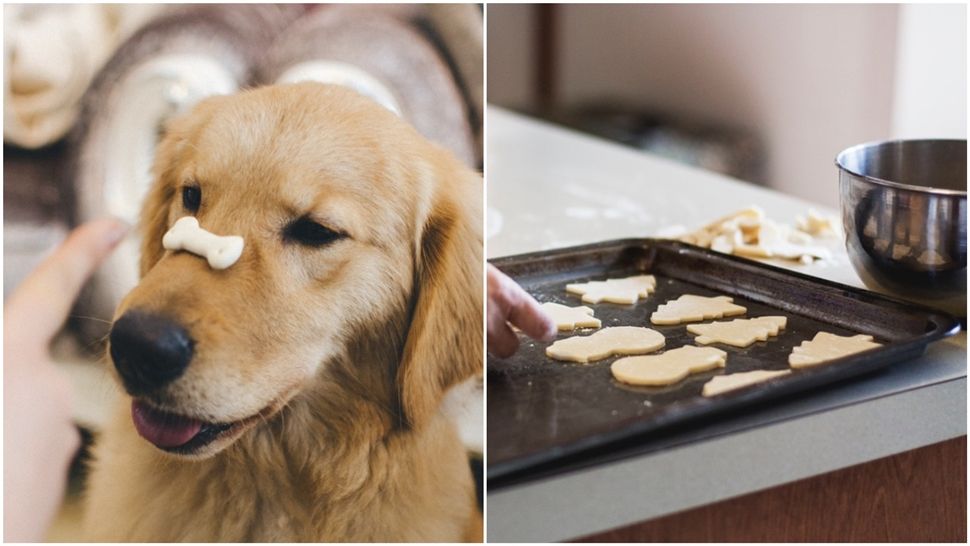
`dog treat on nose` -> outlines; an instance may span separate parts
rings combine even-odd
[[[178,220],[163,237],[162,245],[165,249],[174,251],[185,250],[205,258],[211,268],[219,270],[226,269],[235,263],[241,255],[244,244],[243,238],[239,236],[218,236],[200,227],[197,218],[190,216],[186,216]]]

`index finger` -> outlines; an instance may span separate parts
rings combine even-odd
[[[534,339],[541,340],[548,340],[553,338],[557,331],[555,323],[535,299],[514,281],[496,270],[503,287],[507,306],[507,321]]]
[[[65,242],[38,266],[11,295],[5,307],[5,323],[15,327],[29,327],[35,335],[40,336],[47,342],[56,334],[65,320],[82,286],[123,237],[129,228],[123,222],[113,219],[104,219],[87,223],[74,230]]]
[[[512,305],[509,315],[509,322],[534,339],[547,341],[554,337],[557,330],[554,322],[535,299],[523,291],[522,297]]]

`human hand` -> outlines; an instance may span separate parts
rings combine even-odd
[[[510,327],[510,323],[534,339],[548,341],[554,339],[557,331],[556,325],[533,297],[526,292],[515,282],[489,263],[487,269],[487,346],[490,353],[503,358],[511,356],[517,350],[519,343],[517,336]]]
[[[55,367],[49,354],[49,344],[63,324],[81,287],[127,232],[127,226],[116,220],[107,219],[88,223],[76,229],[58,249],[38,266],[8,298],[4,310],[4,540],[14,542],[41,542],[63,496],[69,464],[79,445],[79,436],[71,417],[71,394],[69,382]]]

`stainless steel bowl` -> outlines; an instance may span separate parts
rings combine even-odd
[[[862,144],[844,150],[835,158],[839,172],[841,209],[848,253],[853,266],[868,288],[945,310],[957,316],[966,317],[967,245],[967,142],[963,140],[903,140]]]

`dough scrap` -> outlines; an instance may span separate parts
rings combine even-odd
[[[821,214],[816,210],[810,208],[806,216],[799,216],[796,220],[796,226],[800,231],[816,237],[821,236],[834,236],[838,234],[838,224],[835,218]]]
[[[594,318],[594,310],[585,306],[571,307],[551,302],[547,302],[540,305],[550,315],[556,324],[559,331],[571,331],[580,328],[601,328],[601,320]]]
[[[806,341],[794,348],[789,357],[789,364],[794,369],[810,367],[845,356],[881,346],[881,344],[873,341],[873,337],[869,335],[841,336],[825,332],[818,332],[811,341]]]
[[[687,325],[687,331],[698,336],[694,341],[699,344],[706,345],[713,343],[722,343],[738,347],[748,347],[756,341],[765,341],[771,336],[777,336],[780,330],[785,329],[787,322],[787,318],[783,316],[765,316],[749,319],[738,319],[730,321]]]
[[[674,325],[687,322],[694,322],[744,314],[747,308],[731,303],[733,299],[726,296],[706,297],[686,294],[659,306],[651,316],[650,320],[653,324],[664,325]]]
[[[654,330],[642,327],[621,326],[604,328],[588,336],[575,336],[557,341],[546,348],[546,356],[558,360],[584,363],[603,359],[615,354],[627,355],[648,353],[664,347],[665,339],[662,334]]]
[[[792,260],[799,260],[803,258],[818,259],[831,259],[831,254],[828,249],[815,245],[810,244],[813,240],[810,234],[801,231],[793,230],[787,225],[779,224],[767,219],[763,219],[756,225],[749,227],[747,234],[743,228],[733,232],[734,241],[733,250],[734,254],[747,257],[764,258],[774,257]]]
[[[689,375],[706,371],[726,365],[727,353],[719,349],[708,347],[684,346],[658,355],[627,357],[619,359],[611,365],[611,372],[618,381],[632,385],[655,386],[664,386],[673,384],[683,380]]]
[[[748,223],[754,221],[759,221],[763,219],[765,215],[761,208],[753,205],[749,207],[723,217],[718,219],[695,231],[682,236],[678,239],[684,242],[704,247],[709,247],[714,239],[720,234],[725,231],[725,225],[737,227],[739,223]]]
[[[774,221],[766,217],[762,209],[756,206],[751,206],[721,218],[695,231],[680,236],[678,240],[724,253],[759,259],[778,258],[809,264],[816,260],[832,260],[832,255],[828,248],[813,244],[817,238],[830,238],[837,233],[838,225],[833,219],[810,209],[807,216],[797,218],[795,227]]]
[[[712,397],[730,391],[738,389],[754,384],[766,381],[779,376],[790,374],[792,370],[767,371],[769,370],[758,370],[753,371],[717,376],[713,378],[703,385],[702,395],[706,397]]]
[[[585,283],[572,283],[566,285],[566,292],[581,295],[584,303],[596,303],[605,302],[623,304],[634,304],[641,298],[645,298],[655,290],[656,281],[653,275],[639,275],[618,279],[610,279],[603,281],[592,281]]]

